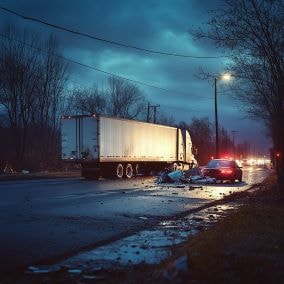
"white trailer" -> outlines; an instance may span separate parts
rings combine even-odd
[[[167,167],[173,169],[190,167],[197,163],[192,152],[192,143],[189,133],[178,128],[143,122],[103,116],[91,115],[93,116],[63,116],[61,120],[62,152],[62,160],[66,162],[73,162],[80,163],[82,167],[82,176],[86,178],[97,178],[100,176],[114,176],[118,178],[126,177],[129,178],[141,172],[149,172],[153,170],[162,170]]]

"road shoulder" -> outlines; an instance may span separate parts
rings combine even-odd
[[[166,261],[156,266],[141,265],[123,272],[115,273],[107,277],[110,283],[150,283],[282,283],[284,278],[284,201],[283,186],[278,192],[275,188],[275,176],[272,175],[250,192],[243,192],[227,198],[231,200],[240,201],[244,205],[211,228],[202,232],[188,241],[172,248],[172,257]]]

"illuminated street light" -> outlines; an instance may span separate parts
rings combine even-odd
[[[222,80],[227,81],[231,80],[232,77],[231,74],[227,73],[225,73],[219,76],[214,78],[214,92],[215,110],[215,128],[216,148],[215,155],[218,160],[219,157],[219,136],[218,115],[217,98],[217,80]]]
[[[232,75],[229,73],[224,73],[226,74],[222,74],[220,77],[221,80],[228,81],[232,79]]]

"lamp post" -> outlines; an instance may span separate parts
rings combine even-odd
[[[220,76],[214,78],[214,92],[215,110],[215,144],[216,148],[215,149],[215,158],[218,159],[219,157],[219,134],[218,117],[218,112],[217,95],[217,81],[218,79],[227,81],[231,79],[231,75],[227,73]]]
[[[215,142],[215,158],[219,159],[219,134],[218,117],[217,99],[217,77],[215,77],[214,80],[214,92],[215,110]]]

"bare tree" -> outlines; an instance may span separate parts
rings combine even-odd
[[[220,127],[220,148],[222,152],[223,155],[232,157],[235,150],[234,147],[233,143],[229,134],[228,135],[228,131],[223,127]]]
[[[37,139],[32,140],[37,144],[32,148],[38,150],[38,159],[45,162],[45,164],[51,163],[55,158],[55,151],[58,150],[59,144],[59,118],[62,111],[62,103],[64,90],[68,77],[68,65],[57,55],[60,55],[57,39],[52,34],[44,44],[43,42],[43,48],[46,52],[40,54],[39,62],[39,71],[34,104],[32,106],[32,118],[31,123],[34,127]]]
[[[156,117],[157,115],[156,121],[157,123],[170,126],[176,126],[175,118],[171,115],[167,116],[164,112],[158,111],[157,112]]]
[[[15,41],[14,38],[16,38],[29,43],[30,46],[34,46],[37,41],[36,35],[26,32],[20,33],[12,26],[7,26],[4,31],[5,40],[1,41],[0,48],[0,103],[4,109],[8,117],[8,126],[12,132],[17,166],[22,166],[23,161],[26,149],[29,124],[32,112],[32,106],[35,99],[35,91],[38,79],[38,70],[39,72],[38,62],[39,54],[35,52],[20,41]]]
[[[59,122],[60,108],[62,104],[62,96],[67,78],[67,66],[62,61],[58,55],[58,45],[55,38],[51,36],[44,44],[37,35],[31,32],[27,32],[10,25],[4,29],[4,39],[1,43],[0,48],[0,105],[3,112],[8,118],[7,127],[10,131],[7,132],[12,134],[12,142],[15,146],[12,153],[15,153],[14,163],[17,168],[21,168],[25,165],[30,167],[41,161],[54,161],[59,149]],[[10,139],[6,135],[5,139]]]
[[[191,124],[188,126],[192,141],[195,146],[197,150],[196,158],[199,164],[204,164],[208,162],[214,151],[213,134],[213,130],[212,132],[213,127],[211,123],[210,122],[208,117],[204,117],[206,118],[193,118]]]
[[[73,90],[71,95],[67,98],[69,106],[67,107],[69,108],[68,112],[71,114],[105,114],[107,113],[106,106],[107,106],[106,95],[102,92],[95,86],[92,86],[94,87],[88,89],[76,88]]]
[[[208,30],[200,30],[194,33],[197,38],[206,38],[214,41],[217,46],[226,50],[230,50],[232,54],[232,64],[228,64],[228,69],[234,72],[237,81],[234,87],[235,91],[235,98],[241,102],[251,116],[264,122],[271,136],[275,152],[281,153],[277,158],[276,167],[279,183],[284,183],[284,128],[282,127],[284,120],[284,62],[283,58],[284,52],[284,5],[282,0],[223,0],[223,4],[222,8],[212,12],[212,17],[208,24]]]
[[[145,97],[138,87],[124,80],[117,77],[110,77],[108,83],[109,81],[109,87],[107,91],[108,101],[108,114],[113,116],[132,119],[141,117],[144,114],[147,107]]]
[[[134,118],[144,118],[147,107],[145,97],[138,87],[122,79],[115,77],[109,77],[108,82],[108,89],[100,91],[95,85],[91,88],[75,88],[70,96],[67,97],[67,107],[66,111],[70,114],[102,114],[117,117],[133,119]]]

